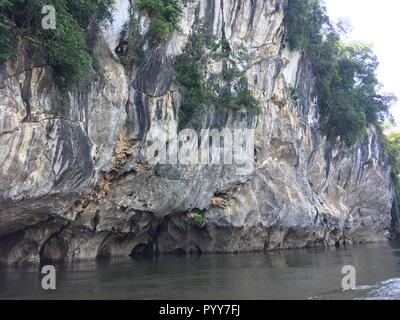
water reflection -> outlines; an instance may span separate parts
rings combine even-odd
[[[357,246],[345,249],[329,249],[299,250],[276,252],[265,254],[183,256],[162,256],[156,259],[121,259],[109,261],[88,262],[57,267],[57,290],[52,292],[42,291],[40,284],[41,278],[37,268],[6,268],[0,270],[0,298],[7,299],[173,299],[309,299],[400,298],[400,243],[386,243],[380,244]],[[341,291],[342,267],[349,264],[355,266],[357,271],[357,290],[345,292]]]

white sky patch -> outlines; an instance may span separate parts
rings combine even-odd
[[[382,91],[395,94],[399,99],[398,103],[391,110],[396,119],[397,125],[400,125],[400,22],[400,0],[394,0],[325,0],[329,16],[335,21],[339,18],[347,18],[351,21],[352,31],[349,35],[349,40],[360,41],[372,45],[380,63],[378,70],[378,79],[383,85]]]

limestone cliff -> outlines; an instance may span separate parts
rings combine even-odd
[[[89,85],[69,93],[69,110],[63,114],[57,98],[58,92],[46,67],[30,67],[22,52],[15,63],[10,62],[0,68],[0,262],[6,264],[38,263],[42,261],[76,261],[111,256],[122,256],[147,251],[168,252],[230,252],[333,245],[341,243],[387,240],[393,192],[388,161],[377,132],[372,126],[367,136],[358,142],[351,150],[330,145],[319,131],[317,107],[312,97],[313,78],[306,58],[299,53],[289,51],[284,44],[283,8],[285,0],[194,0],[183,5],[184,12],[179,28],[168,43],[146,48],[145,61],[139,66],[129,69],[123,66],[114,52],[118,44],[120,32],[129,18],[129,0],[118,0],[112,25],[97,35],[95,50],[102,69]],[[173,76],[172,62],[180,54],[195,24],[204,20],[209,31],[218,36],[224,34],[232,48],[244,42],[252,55],[246,65],[248,78],[255,96],[262,100],[263,112],[258,116],[245,111],[221,113],[213,110],[203,117],[206,128],[255,128],[255,171],[248,175],[236,175],[228,165],[196,166],[150,165],[146,158],[146,151],[158,136],[177,124],[177,112],[182,99]],[[200,225],[193,222],[189,214],[195,210],[204,213],[204,223]],[[299,87],[299,100],[292,101],[289,88]],[[148,26],[150,17],[142,16],[140,22],[144,31]]]

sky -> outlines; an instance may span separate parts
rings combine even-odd
[[[352,30],[349,36],[349,40],[361,41],[372,45],[380,63],[378,70],[378,79],[383,85],[382,91],[395,94],[399,100],[393,107],[391,111],[395,117],[397,125],[400,126],[400,0],[325,0],[329,16],[335,21],[339,18],[345,18],[351,21]]]

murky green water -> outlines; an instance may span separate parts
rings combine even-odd
[[[104,262],[90,262],[57,267],[57,290],[49,292],[41,289],[41,276],[37,268],[10,268],[0,269],[0,299],[7,299],[226,299],[357,299],[400,299],[400,243],[385,243],[383,244],[361,245],[346,249],[312,250],[300,250],[262,254],[230,255],[207,255],[186,257],[166,256],[151,260],[143,260],[121,259]],[[353,265],[356,269],[357,290],[344,292],[341,287],[343,265]]]

